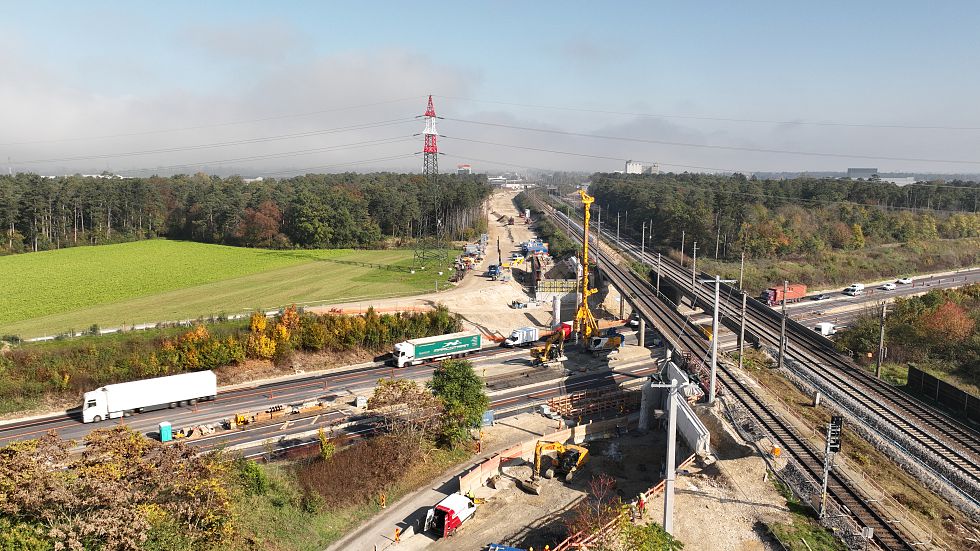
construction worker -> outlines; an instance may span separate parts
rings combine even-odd
[[[475,502],[475,497],[474,493],[472,489],[471,489],[465,494],[467,498],[474,502]]]
[[[637,506],[638,506],[638,512],[640,517],[642,518],[644,514],[645,504],[644,494],[640,494]]]

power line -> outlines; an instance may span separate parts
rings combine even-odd
[[[105,135],[27,141],[0,143],[0,147],[7,146],[65,142],[95,140],[179,132],[183,131],[241,125],[278,120],[311,116],[327,113],[357,109],[402,102],[410,100],[417,100],[420,96],[407,97],[377,102],[308,112],[264,117],[260,118],[238,121],[215,123],[177,128],[153,130]]]
[[[832,121],[782,120],[750,119],[696,115],[660,114],[581,108],[562,106],[552,106],[536,104],[528,104],[452,96],[438,96],[443,98],[474,102],[495,104],[537,109],[544,109],[603,114],[621,115],[652,118],[661,118],[760,124],[820,126],[858,128],[903,129],[922,130],[942,130],[973,131],[980,130],[980,126],[922,125],[917,125],[901,123],[887,124],[838,122]]]
[[[219,160],[212,160],[173,165],[121,170],[117,174],[130,173],[149,172],[218,164],[238,162],[250,162],[269,159],[291,157],[333,151],[398,143],[413,140],[413,135],[395,137],[365,141],[305,150],[300,150]]]
[[[584,133],[551,129],[546,129],[470,120],[450,117],[444,119],[469,124],[543,133],[600,139],[694,148],[751,152],[839,158],[850,158],[876,160],[961,164],[980,165],[980,161],[941,159],[913,158],[884,156],[861,155],[838,153],[814,152],[774,149],[758,148],[677,142]]]
[[[382,162],[406,158],[411,158],[415,157],[415,153],[410,153],[384,157],[369,159],[324,165],[268,172],[261,173],[263,176],[268,175],[285,174],[295,172],[299,173],[345,166],[364,164],[375,162]]]
[[[327,129],[290,134],[252,138],[231,141],[166,148],[110,154],[98,154],[46,159],[37,159],[22,161],[13,161],[14,165],[36,164],[71,161],[98,159],[107,159],[155,154],[208,149],[299,138],[389,126],[414,122],[414,118],[398,119]]]

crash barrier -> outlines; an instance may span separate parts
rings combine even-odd
[[[523,441],[491,457],[475,467],[467,473],[458,477],[460,493],[465,494],[483,486],[492,477],[500,474],[503,467],[532,462],[534,458],[535,447],[538,441],[553,441],[565,443],[580,443],[590,440],[617,435],[620,427],[635,425],[635,421],[627,417],[598,421],[573,427],[532,439]]]
[[[980,423],[980,399],[972,395],[910,365],[908,369],[908,380],[906,388],[911,392],[946,409],[962,414],[969,420]]]
[[[595,532],[589,533],[579,532],[569,537],[554,547],[552,551],[565,551],[575,549],[581,551],[587,551],[591,545],[599,546],[609,541],[614,537],[616,529],[629,513],[625,507],[621,514],[611,520]],[[664,490],[666,481],[662,480],[654,486],[640,495],[645,503],[655,496]],[[684,469],[693,462],[696,456],[693,454],[676,466],[677,470]]]

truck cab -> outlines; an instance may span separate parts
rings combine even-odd
[[[415,360],[414,351],[414,347],[409,343],[403,342],[394,344],[394,350],[393,354],[394,358],[394,363],[400,368],[410,365]]]
[[[98,422],[109,418],[108,406],[105,393],[97,390],[84,393],[82,408],[83,423]]]

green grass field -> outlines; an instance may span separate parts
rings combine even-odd
[[[412,265],[412,250],[306,250],[278,251],[161,240],[152,240],[122,244],[76,248],[0,257],[0,278],[5,289],[0,295],[0,334],[14,334],[25,338],[84,330],[93,324],[109,327],[237,313],[250,308],[274,308],[292,303],[319,301],[338,302],[373,297],[407,295],[434,289],[436,280],[445,281],[449,274],[440,277],[435,273],[448,265],[448,253],[443,251],[427,270],[411,274],[403,269],[388,269],[357,264],[364,263],[404,268]]]

